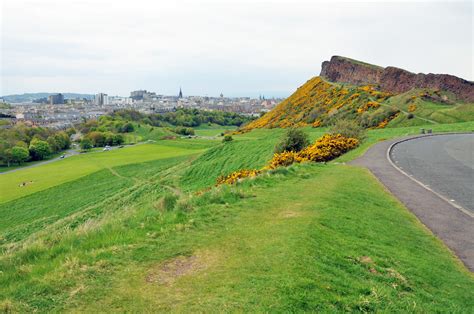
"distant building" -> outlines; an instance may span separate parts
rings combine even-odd
[[[60,92],[59,94],[51,95],[48,97],[48,101],[51,105],[58,104],[64,104],[64,97]]]
[[[145,90],[138,90],[136,91],[132,91],[130,94],[130,98],[132,98],[134,100],[143,100],[145,94],[147,94],[147,91]]]
[[[183,94],[181,88],[180,86],[180,88],[178,98],[183,98]]]
[[[99,106],[106,105],[110,104],[109,103],[108,99],[108,95],[103,93],[100,93],[95,95],[95,104]]]

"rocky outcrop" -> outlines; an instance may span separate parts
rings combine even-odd
[[[474,83],[457,77],[452,75],[442,74],[425,74],[421,73],[417,74],[401,69],[394,67],[388,67],[384,68],[344,57],[337,56],[333,56],[330,61],[323,62],[320,76],[332,82],[347,83],[357,85],[363,85],[372,84],[376,85],[383,91],[397,94],[405,92],[415,88],[427,88],[435,90],[442,90],[452,92],[458,99],[469,102],[474,102]]]

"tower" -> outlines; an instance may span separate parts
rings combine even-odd
[[[182,91],[180,86],[180,88],[178,98],[183,98],[183,96]]]

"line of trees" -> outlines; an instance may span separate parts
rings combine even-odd
[[[239,126],[252,120],[252,118],[244,115],[232,112],[214,111],[207,111],[196,109],[189,109],[179,108],[174,111],[158,114],[143,114],[134,110],[125,110],[117,111],[110,116],[119,120],[132,121],[147,124],[154,126],[173,126],[196,127],[202,124],[206,124],[210,123],[225,126]]]
[[[38,127],[32,127],[22,124],[18,124],[11,128],[0,130],[0,159],[4,165],[10,166],[13,162],[20,165],[25,162],[30,161],[42,160],[48,157],[52,154],[70,148],[71,143],[70,136],[74,131],[71,129],[67,131],[60,131]]]

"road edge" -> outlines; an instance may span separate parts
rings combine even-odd
[[[451,133],[440,133],[426,134],[413,137],[409,138],[405,138],[400,140],[397,140],[389,146],[386,153],[386,157],[389,162],[394,168],[407,177],[425,189],[431,192],[446,202],[466,215],[471,218],[474,218],[474,213],[472,213],[468,210],[457,204],[453,202],[446,197],[435,191],[403,170],[395,164],[391,158],[391,153],[394,147],[399,144],[404,142],[421,138],[426,137],[447,135],[464,134],[473,134],[473,132],[455,132]]]

